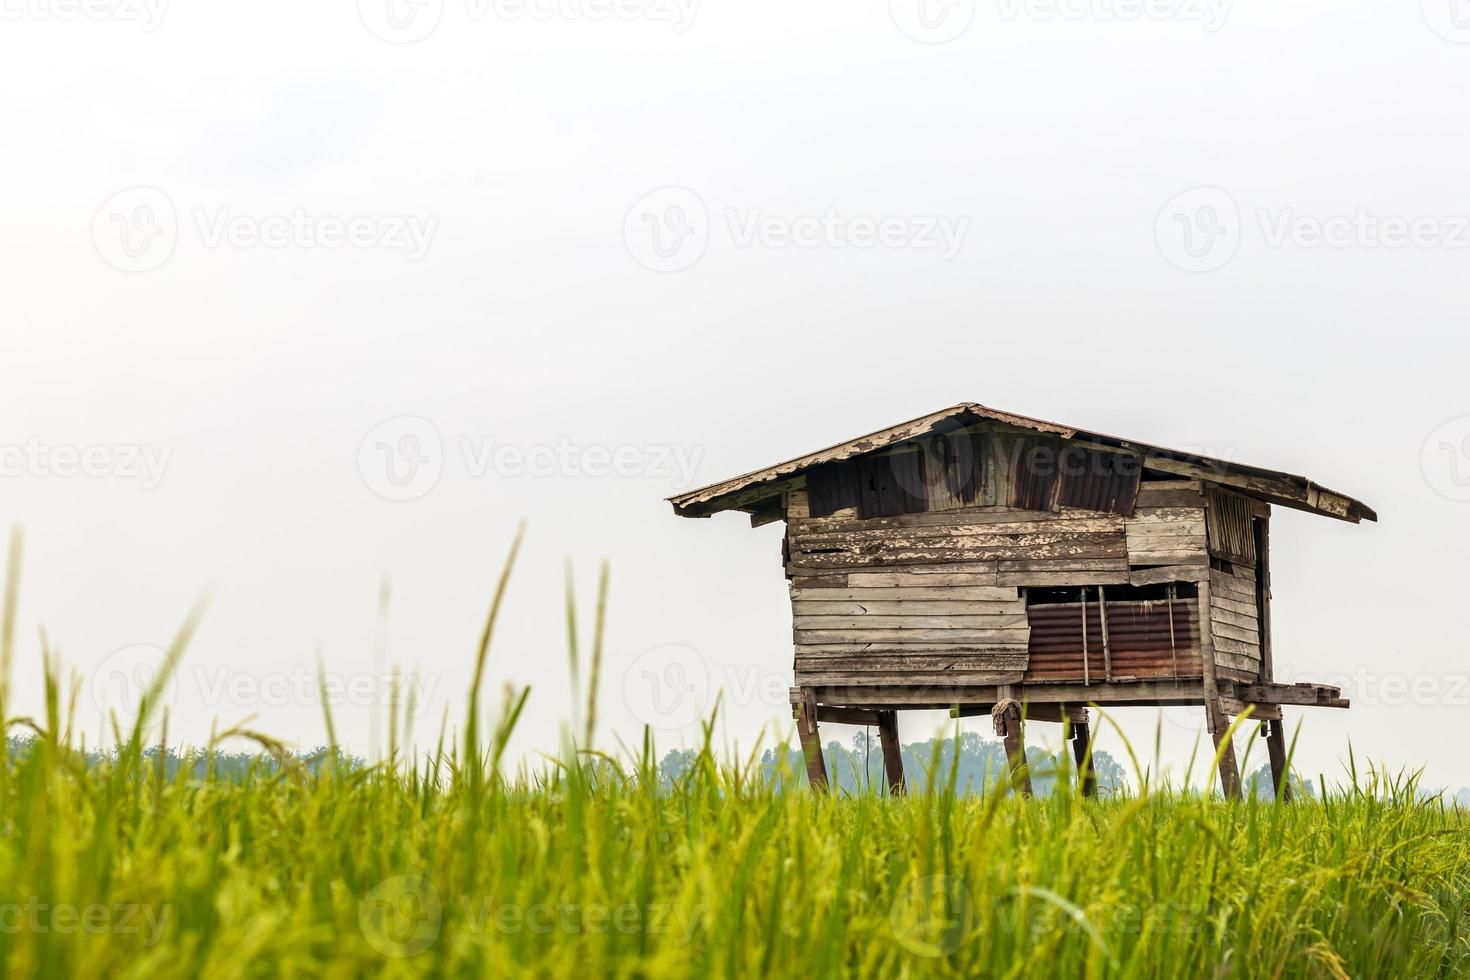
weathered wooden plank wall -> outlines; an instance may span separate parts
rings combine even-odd
[[[962,432],[901,453],[901,460],[858,460],[811,473],[807,490],[791,491],[784,500],[786,569],[791,587],[797,683],[802,686],[925,684],[1007,684],[1032,679],[1074,679],[1081,655],[1062,656],[1033,639],[1025,592],[1029,588],[1154,585],[1172,582],[1212,583],[1208,609],[1189,596],[1158,604],[1109,603],[1110,636],[1120,636],[1112,675],[1118,679],[1201,676],[1199,632],[1208,628],[1219,667],[1243,679],[1261,672],[1253,568],[1211,569],[1212,542],[1218,538],[1236,555],[1251,536],[1251,503],[1216,503],[1211,488],[1197,480],[1136,481],[1108,458],[1087,460],[1084,475],[1054,479],[1038,474],[1027,460],[1042,450],[1056,454],[1068,448],[1057,440],[1029,436],[1017,443]],[[1103,677],[1100,612],[1090,612],[1088,676]],[[1061,615],[1052,608],[1036,615],[1044,619]],[[1042,652],[1031,674],[1033,648]],[[1093,506],[1065,506],[1080,499]]]

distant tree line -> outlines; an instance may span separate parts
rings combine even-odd
[[[947,785],[953,774],[957,793],[978,795],[1008,775],[1008,765],[1002,742],[965,731],[956,738],[942,738],[904,744],[901,748],[906,782],[911,789],[920,792]],[[885,785],[881,749],[876,735],[860,730],[847,745],[831,739],[823,751],[830,783],[838,790],[851,793],[884,791]],[[761,760],[762,777],[784,789],[804,788],[807,779],[800,747],[781,746],[764,751]],[[1050,795],[1060,774],[1075,780],[1074,764],[1070,754],[1053,755],[1035,746],[1026,749],[1034,792],[1040,796]],[[1124,786],[1126,770],[1104,750],[1093,754],[1093,765],[1100,793],[1113,793]],[[699,753],[693,748],[669,751],[660,762],[660,778],[666,782],[676,780],[696,762]]]

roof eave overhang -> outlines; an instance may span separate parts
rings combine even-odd
[[[1218,483],[1291,508],[1354,523],[1377,520],[1376,512],[1362,502],[1318,485],[1304,477],[1146,444],[996,410],[974,403],[962,403],[934,413],[774,465],[668,498],[678,516],[705,517],[726,510],[752,511],[771,498],[799,486],[806,472],[814,467],[875,452],[918,437],[980,421],[998,422],[1022,429],[1138,453],[1143,457],[1146,469]]]

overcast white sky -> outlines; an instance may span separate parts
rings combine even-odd
[[[461,717],[480,623],[517,520],[530,528],[489,663],[491,701],[506,681],[534,688],[515,749],[553,748],[569,708],[560,569],[572,558],[589,618],[597,560],[613,564],[600,740],[635,739],[642,719],[676,723],[725,687],[724,739],[747,749],[768,722],[789,729],[790,621],[776,525],[752,531],[741,516],[680,521],[663,497],[965,399],[1305,474],[1376,506],[1383,522],[1359,527],[1283,511],[1272,529],[1278,674],[1344,684],[1353,710],[1302,712],[1301,769],[1336,774],[1347,752],[1426,770],[1432,785],[1468,784],[1464,542],[1470,527],[1470,392],[1466,391],[1470,9],[1461,3],[995,0],[820,2],[454,0],[215,4],[130,0],[0,0],[1,131],[0,518],[27,531],[17,712],[40,710],[39,626],[86,681],[81,718],[96,739],[99,695],[170,636],[199,592],[214,595],[173,699],[173,735],[194,740],[243,717],[307,748],[325,737],[312,679],[316,654],[349,690],[336,707],[339,731],[355,751],[370,752],[379,579],[393,579],[386,661],[421,675],[420,740],[432,741],[444,705]],[[1168,712],[1165,761],[1187,756],[1203,712]],[[1159,712],[1123,716],[1146,753]],[[938,717],[903,718],[905,740],[930,736]],[[649,701],[651,675],[689,696]]]

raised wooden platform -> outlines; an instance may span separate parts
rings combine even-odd
[[[1031,787],[1024,754],[1024,724],[1029,721],[1059,722],[1069,726],[1084,796],[1096,792],[1090,766],[1091,738],[1087,707],[1205,706],[1208,729],[1220,753],[1220,778],[1227,797],[1240,797],[1240,778],[1233,748],[1226,739],[1230,717],[1248,713],[1263,724],[1277,797],[1290,800],[1282,705],[1349,708],[1338,687],[1321,684],[1236,683],[1202,680],[1120,682],[1101,684],[1052,683],[964,685],[917,684],[792,687],[789,692],[812,788],[825,792],[828,784],[819,731],[820,722],[878,727],[890,791],[903,793],[904,784],[896,717],[900,710],[948,709],[955,718],[991,715],[1011,762],[1012,786],[1029,796]]]

